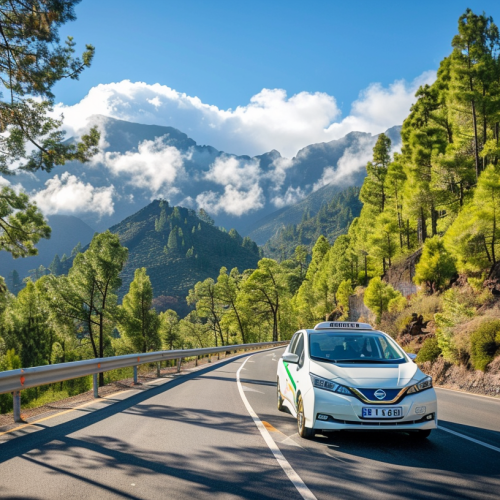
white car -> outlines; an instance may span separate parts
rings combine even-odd
[[[426,438],[437,425],[437,401],[431,378],[423,373],[413,361],[414,355],[407,355],[390,336],[374,329],[369,324],[344,322],[318,323],[313,330],[301,330],[295,334],[278,363],[277,376],[278,409],[284,411],[285,407],[297,418],[298,434],[304,438],[310,438],[317,432],[328,432],[342,430],[389,430],[406,431],[419,438]]]

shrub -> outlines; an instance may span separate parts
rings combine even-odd
[[[500,339],[500,320],[494,320],[482,324],[477,330],[473,332],[470,339],[471,347],[471,361],[475,369],[484,371],[493,359],[497,351],[500,347],[499,341]]]
[[[427,339],[426,339],[424,343],[419,351],[417,355],[416,362],[421,363],[428,361],[434,361],[438,358],[441,353],[441,349],[438,344],[438,341],[436,337],[432,337]]]
[[[415,283],[420,284],[425,283],[432,294],[447,285],[450,279],[456,272],[454,260],[447,250],[442,239],[437,235],[426,240],[423,249],[421,258],[416,267],[416,273],[414,279]]]
[[[377,315],[377,323],[380,323],[382,313],[388,310],[389,304],[392,300],[402,296],[400,292],[395,290],[391,285],[382,281],[380,277],[375,277],[370,282],[365,291],[364,298],[364,302],[367,307]]]

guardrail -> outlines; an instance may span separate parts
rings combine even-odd
[[[14,422],[22,422],[21,414],[20,391],[25,389],[86,376],[93,375],[93,381],[94,397],[98,398],[97,374],[119,368],[134,367],[134,383],[137,383],[137,369],[139,365],[175,359],[180,363],[183,358],[196,357],[229,351],[250,350],[259,348],[286,345],[290,341],[270,342],[234,345],[196,349],[160,351],[103,358],[97,358],[80,361],[5,371],[0,373],[0,393],[13,393],[14,405]]]

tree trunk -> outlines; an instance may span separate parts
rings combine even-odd
[[[422,206],[420,210],[421,214],[421,242],[424,243],[426,242],[427,236],[426,219],[425,219],[423,207]]]
[[[364,286],[366,287],[368,283],[367,272],[367,254],[365,254],[364,257],[364,275],[365,273]]]
[[[480,171],[479,151],[478,142],[477,121],[475,105],[475,101],[473,100],[471,101],[472,109],[473,122],[474,134],[474,151],[475,159],[476,181],[479,177]]]

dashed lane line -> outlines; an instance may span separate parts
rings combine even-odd
[[[470,441],[490,449],[497,452],[500,452],[500,448],[478,440],[457,432],[439,425],[438,424],[438,429],[441,430]]]
[[[269,448],[272,452],[275,458],[287,476],[304,500],[318,500],[309,489],[297,473],[286,459],[277,445],[271,436],[268,430],[253,409],[245,395],[240,379],[240,373],[250,356],[246,359],[237,372],[236,377],[238,389],[242,400],[246,408]]]

